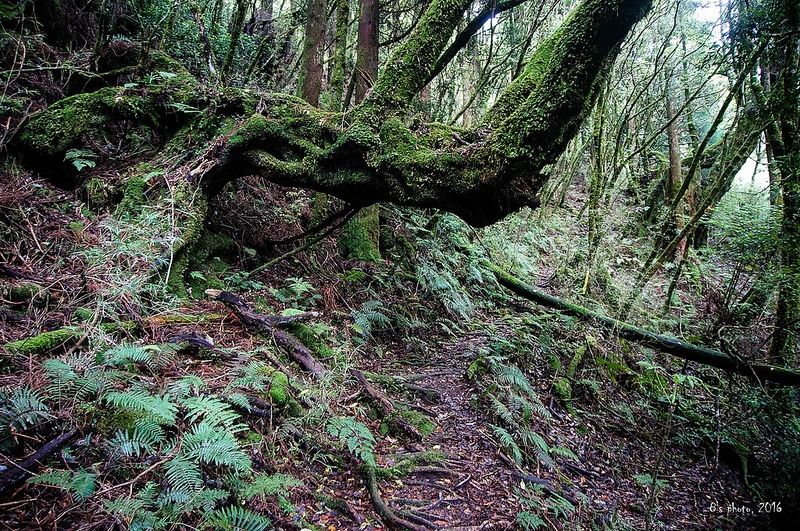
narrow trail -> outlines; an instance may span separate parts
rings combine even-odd
[[[441,452],[446,458],[444,463],[428,467],[421,467],[401,479],[380,482],[380,488],[385,501],[394,509],[405,512],[404,517],[411,519],[416,516],[442,529],[512,529],[520,507],[514,494],[514,470],[505,457],[501,455],[484,430],[488,423],[479,410],[476,392],[471,383],[465,379],[466,368],[470,362],[475,339],[463,339],[431,348],[422,367],[386,357],[369,370],[386,376],[405,377],[416,386],[438,392],[438,399],[427,398],[434,393],[408,393],[405,398],[410,406],[428,414],[437,426],[414,450]],[[400,458],[411,449],[401,447],[389,437],[382,441],[377,450],[386,460],[378,465],[392,466],[392,454]]]

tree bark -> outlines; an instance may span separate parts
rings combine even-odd
[[[327,0],[309,0],[304,45],[303,50],[300,89],[300,96],[311,105],[315,107],[319,106],[319,98],[322,88],[323,66],[323,51],[327,5]]]
[[[520,296],[541,305],[556,309],[568,315],[591,320],[603,327],[609,329],[622,338],[636,341],[646,346],[687,360],[696,362],[753,378],[759,381],[770,381],[781,384],[800,387],[800,372],[767,365],[747,363],[716,350],[690,344],[668,336],[660,335],[602,315],[583,307],[566,302],[536,290],[532,287],[491,263],[485,262],[484,265],[493,271],[500,284]]]

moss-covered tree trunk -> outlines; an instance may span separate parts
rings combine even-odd
[[[800,342],[800,86],[800,54],[797,47],[800,42],[800,13],[792,0],[783,0],[781,14],[783,19],[781,25],[785,30],[786,45],[782,47],[783,55],[780,59],[778,83],[775,88],[777,93],[776,117],[779,127],[779,138],[770,139],[780,175],[783,204],[780,241],[781,269],[775,328],[770,353],[773,359],[787,365],[796,364]]]
[[[592,108],[604,73],[612,67],[621,43],[633,25],[648,12],[652,0],[584,0],[554,34],[541,43],[525,70],[504,92],[476,130],[458,132],[440,124],[405,125],[412,99],[420,92],[472,0],[433,0],[408,38],[394,51],[363,102],[345,114],[324,111],[286,94],[257,95],[229,90],[215,97],[213,104],[217,118],[241,116],[242,111],[252,113],[231,129],[223,129],[204,153],[173,172],[212,195],[238,176],[258,174],[278,184],[308,188],[334,195],[359,207],[382,202],[438,208],[455,213],[476,227],[490,224],[526,205],[537,205],[536,195],[547,177],[545,167],[556,160]],[[203,107],[203,91],[186,76],[162,80],[167,92],[143,85],[109,88],[55,105],[32,119],[19,139],[38,155],[45,154],[54,166],[65,168],[64,153],[81,144],[86,129],[99,128],[117,114],[164,132],[164,124],[176,120],[174,103]],[[197,117],[190,114],[176,117],[185,123]],[[166,70],[159,66],[150,71]]]

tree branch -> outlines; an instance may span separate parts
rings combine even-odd
[[[568,315],[591,320],[615,333],[620,337],[638,342],[648,347],[688,360],[718,368],[762,381],[768,381],[791,386],[800,387],[800,372],[761,364],[752,364],[733,358],[725,353],[704,347],[696,346],[674,338],[657,334],[599,314],[586,308],[566,302],[536,290],[531,286],[491,263],[484,262],[485,266],[495,274],[500,284],[522,297],[541,305],[556,309]]]

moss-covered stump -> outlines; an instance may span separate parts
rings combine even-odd
[[[13,286],[9,289],[8,296],[10,301],[18,303],[31,303],[38,306],[42,306],[46,305],[49,299],[49,291],[43,286],[34,282],[24,282]]]

